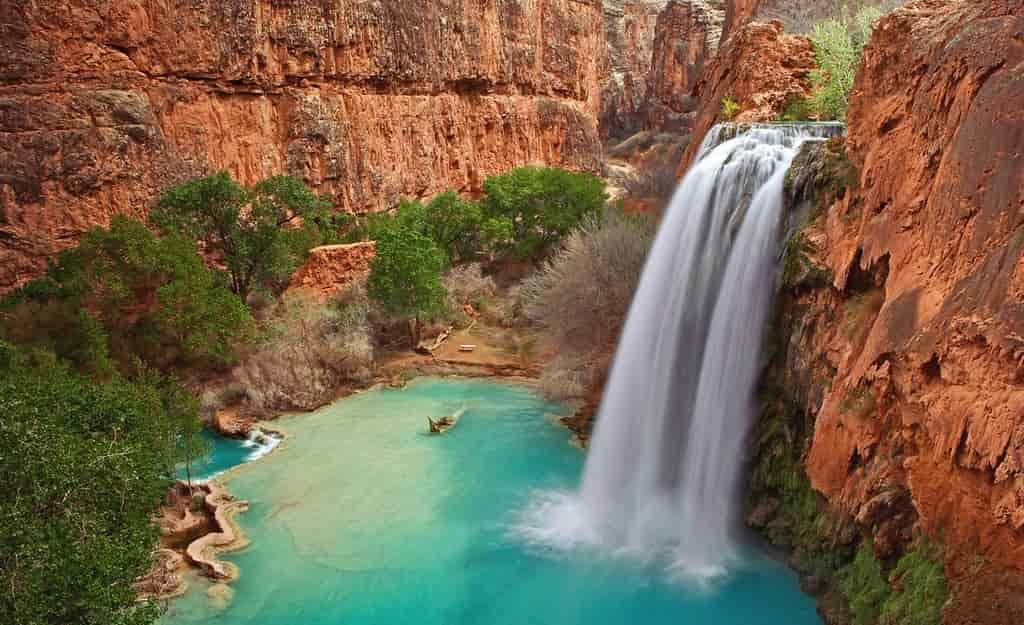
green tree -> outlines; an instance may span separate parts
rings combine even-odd
[[[484,184],[486,196],[482,204],[487,219],[498,220],[497,226],[511,231],[511,237],[503,247],[518,258],[535,258],[560,241],[587,216],[596,215],[602,211],[607,200],[606,188],[602,180],[592,174],[571,172],[556,168],[522,167],[501,175],[489,177]]]
[[[815,25],[811,34],[818,68],[811,72],[812,93],[808,100],[808,107],[818,119],[845,121],[849,103],[849,98],[862,57],[863,50],[875,25],[882,14],[878,8],[865,7],[850,20],[843,18],[828,19]]]
[[[5,299],[0,309],[0,334],[16,343],[49,349],[95,379],[109,379],[115,371],[115,360],[124,369],[136,356],[161,370],[176,365],[226,364],[232,361],[236,344],[246,338],[252,321],[247,308],[226,287],[217,273],[208,268],[196,251],[195,243],[180,236],[156,237],[144,224],[124,217],[116,217],[109,229],[95,228],[85,233],[78,247],[63,252],[42,279],[34,281]]]
[[[200,241],[219,255],[230,276],[232,289],[244,302],[255,287],[279,289],[315,245],[335,240],[341,217],[332,215],[330,203],[310,190],[302,181],[290,176],[276,176],[248,188],[236,183],[226,171],[190,181],[167,190],[151,215],[151,222],[165,232],[177,232]]]
[[[424,208],[424,221],[427,232],[448,255],[455,262],[472,260],[485,246],[489,231],[484,229],[485,220],[482,208],[479,203],[463,198],[453,191],[448,191],[433,198]]]
[[[446,293],[441,281],[441,276],[446,264],[446,257],[434,240],[408,224],[396,220],[391,226],[382,230],[377,238],[376,254],[371,263],[371,271],[367,283],[367,291],[370,297],[379,302],[388,313],[411,320],[411,335],[414,345],[418,345],[422,320],[443,310]]]
[[[0,623],[48,625],[82,624],[149,625],[159,613],[157,604],[136,602],[135,580],[149,569],[159,533],[150,519],[168,489],[184,414],[173,416],[164,409],[171,399],[149,382],[131,383],[117,377],[105,384],[96,384],[70,371],[40,351],[30,356],[0,341],[0,439],[0,472],[4,477],[5,502],[0,511]]]

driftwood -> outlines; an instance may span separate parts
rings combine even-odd
[[[433,434],[442,434],[455,426],[458,421],[458,415],[453,416],[446,416],[436,421],[429,417],[428,416],[429,431]]]

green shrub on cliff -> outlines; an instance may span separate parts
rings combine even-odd
[[[880,563],[875,559],[869,543],[865,542],[859,549],[853,562],[841,572],[840,587],[849,603],[854,625],[873,625],[878,622],[883,606],[890,596],[891,588],[883,576]]]
[[[938,546],[922,538],[917,545],[900,559],[890,577],[898,591],[893,593],[882,609],[881,620],[882,625],[935,625],[941,622],[941,611],[947,599],[948,589],[942,562],[942,551]]]
[[[721,103],[720,117],[726,121],[732,121],[738,116],[741,111],[741,106],[733,97],[724,97]]]
[[[818,67],[810,75],[812,91],[804,106],[793,102],[789,103],[785,116],[796,118],[806,118],[811,117],[822,120],[836,120],[845,121],[849,103],[849,97],[862,57],[863,50],[877,21],[882,15],[882,11],[874,7],[863,7],[853,18],[841,17],[828,19],[815,24],[810,35],[813,44]]]
[[[143,375],[136,383],[117,378],[100,385],[69,371],[43,352],[26,353],[0,341],[0,351],[6,355],[0,368],[0,473],[4,480],[5,499],[0,516],[0,623],[54,625],[97,623],[120,625],[149,625],[160,611],[154,603],[136,603],[135,580],[148,571],[159,533],[150,519],[166,492],[174,464],[183,457],[182,436],[198,417],[188,404],[178,404],[169,382],[153,375]]]
[[[936,545],[923,537],[901,557],[894,568],[886,575],[881,564],[875,557],[868,541],[862,544],[853,562],[841,571],[840,587],[849,602],[854,625],[936,625],[941,622],[941,611],[948,597],[948,589],[942,563],[942,550]]]
[[[206,267],[193,242],[178,236],[157,237],[140,222],[117,216],[108,229],[94,228],[86,233],[77,247],[61,253],[46,275],[7,297],[0,308],[0,334],[14,343],[48,349],[96,379],[109,379],[116,370],[124,371],[137,358],[161,370],[184,366],[216,366],[233,362],[235,345],[246,338],[252,320],[242,302],[226,288],[218,274]]]
[[[248,188],[236,183],[225,171],[211,176],[195,179],[167,190],[150,216],[151,222],[165,233],[176,233],[204,243],[207,249],[215,253],[226,267],[232,291],[245,302],[255,288],[278,290],[287,284],[287,280],[313,246],[336,240],[342,217],[332,214],[330,202],[312,192],[302,181],[290,176],[275,176]]]

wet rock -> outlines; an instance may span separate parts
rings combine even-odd
[[[746,520],[748,526],[754,528],[765,528],[774,517],[781,503],[777,498],[770,497],[760,501],[749,513]]]

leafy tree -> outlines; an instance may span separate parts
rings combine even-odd
[[[587,216],[600,214],[607,199],[604,182],[592,174],[577,173],[555,168],[522,167],[501,175],[489,177],[484,184],[486,195],[483,206],[486,217],[493,220],[504,220],[507,225],[498,224],[494,227],[510,229],[512,235],[503,248],[520,258],[534,258],[561,240]]]
[[[166,406],[174,400],[153,384],[154,377],[133,384],[118,377],[105,384],[96,384],[73,373],[42,352],[27,354],[0,340],[0,474],[4,475],[5,501],[0,514],[0,623],[59,625],[74,624],[149,625],[159,613],[157,604],[136,602],[135,580],[149,569],[158,533],[150,518],[170,484],[171,469],[178,458],[176,448],[184,421],[196,422],[196,412],[167,413]]]
[[[462,198],[455,191],[448,191],[437,196],[425,205],[423,213],[427,232],[449,256],[455,262],[470,261],[480,252],[488,248],[496,241],[501,241],[508,231],[502,227],[508,222],[499,219],[486,219],[479,203]]]
[[[174,365],[221,364],[232,361],[235,344],[246,337],[252,319],[245,307],[223,284],[217,273],[208,269],[191,241],[179,236],[157,237],[140,222],[117,216],[109,229],[95,228],[85,234],[78,247],[63,252],[45,276],[9,296],[0,307],[0,333],[13,342],[49,349],[95,379],[109,379],[115,371],[115,360],[123,367],[139,356],[150,365],[163,369]]]
[[[441,282],[441,275],[446,263],[445,255],[432,239],[407,223],[397,220],[391,226],[382,230],[377,238],[376,255],[371,262],[371,272],[367,282],[367,291],[370,297],[380,302],[388,313],[412,320],[411,333],[414,344],[418,346],[422,319],[438,313],[444,308],[446,292]]]
[[[279,288],[304,259],[310,248],[335,239],[340,217],[332,215],[330,203],[310,190],[302,181],[290,176],[277,176],[247,188],[234,181],[227,172],[193,180],[168,190],[151,216],[151,222],[165,232],[176,232],[200,241],[220,256],[230,276],[232,289],[244,302],[255,287]]]
[[[836,18],[825,20],[815,25],[811,35],[818,67],[811,72],[812,93],[808,100],[808,108],[820,119],[845,121],[849,102],[849,96],[861,61],[863,50],[882,12],[878,8],[866,7],[859,11],[852,20]]]

